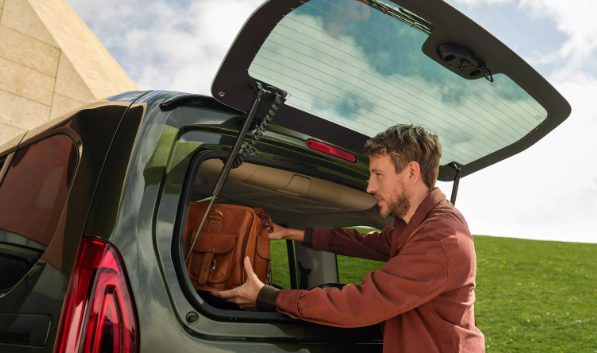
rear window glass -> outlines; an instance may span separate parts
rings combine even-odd
[[[14,156],[0,187],[0,273],[7,274],[0,277],[0,291],[11,288],[31,269],[47,248],[53,237],[62,213],[77,161],[77,149],[72,140],[65,135],[56,135],[19,149]]]
[[[261,47],[249,68],[249,76],[277,86],[291,93],[286,104],[371,137],[391,126],[401,123],[422,125],[438,134],[443,150],[441,164],[445,165],[452,161],[465,165],[506,147],[521,139],[545,120],[547,112],[540,104],[505,74],[495,74],[493,84],[484,78],[468,80],[452,72],[423,53],[422,46],[433,30],[433,25],[402,8],[375,0],[311,0],[294,9],[278,23]]]

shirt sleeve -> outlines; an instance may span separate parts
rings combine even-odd
[[[378,261],[388,261],[391,252],[393,227],[384,228],[382,232],[378,232],[362,233],[353,229],[329,229],[317,228],[310,230],[309,244],[312,249],[326,251],[341,255],[349,256]]]
[[[303,242],[302,240],[302,245],[312,249],[312,236],[313,228],[309,227],[306,227]]]
[[[408,243],[398,255],[389,260],[384,268],[368,274],[361,285],[346,285],[342,289],[332,288],[305,290],[280,290],[276,298],[276,306],[278,311],[291,317],[315,323],[340,327],[360,327],[376,324],[428,302],[442,293],[446,286],[448,274],[446,256],[441,242],[429,237],[417,241]]]
[[[264,312],[276,312],[276,308],[275,304],[276,298],[279,292],[279,289],[268,285],[264,285],[259,292],[256,301],[256,307],[257,311]]]

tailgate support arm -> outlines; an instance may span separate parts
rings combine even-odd
[[[194,236],[190,247],[185,259],[185,263],[187,263],[189,259],[200,232],[208,216],[214,202],[221,190],[232,168],[238,167],[242,161],[239,163],[234,161],[238,159],[237,155],[242,145],[244,139],[249,131],[262,98],[265,93],[272,93],[272,92],[265,90],[259,82],[255,82],[252,87],[257,90],[257,95],[253,101],[250,109],[245,119],[234,144],[226,160],[214,187],[211,199],[197,231]],[[272,115],[270,108],[269,112],[269,120],[270,122],[278,109],[277,107]],[[254,145],[257,139],[251,140],[251,146]],[[266,123],[259,135],[260,137],[262,131],[265,130]],[[274,92],[278,95],[278,90],[274,88]],[[287,92],[283,92],[285,98]],[[247,152],[251,152],[250,148]]]
[[[455,207],[455,203],[458,191],[460,176],[460,172],[461,170],[455,162],[450,162],[448,165],[456,170],[456,174],[454,178],[453,185],[453,187],[451,195],[450,201]]]

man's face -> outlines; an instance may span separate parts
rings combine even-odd
[[[389,155],[385,154],[375,156],[370,158],[370,177],[367,192],[373,195],[378,201],[378,205],[380,209],[380,214],[384,217],[392,216],[398,218],[404,218],[410,207],[409,196],[406,189],[405,184],[407,168],[400,173],[396,173],[394,166]]]

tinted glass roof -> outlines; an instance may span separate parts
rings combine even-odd
[[[433,24],[415,16],[394,4],[388,5],[378,1],[334,0],[310,0],[295,8],[278,22],[258,51],[247,71],[252,78],[267,82],[287,91],[291,95],[285,104],[370,137],[392,125],[402,123],[423,125],[438,135],[443,148],[442,166],[454,161],[463,166],[512,144],[521,139],[545,120],[547,112],[540,104],[505,74],[495,74],[493,83],[484,78],[469,80],[457,75],[423,53],[422,46],[433,30]]]

